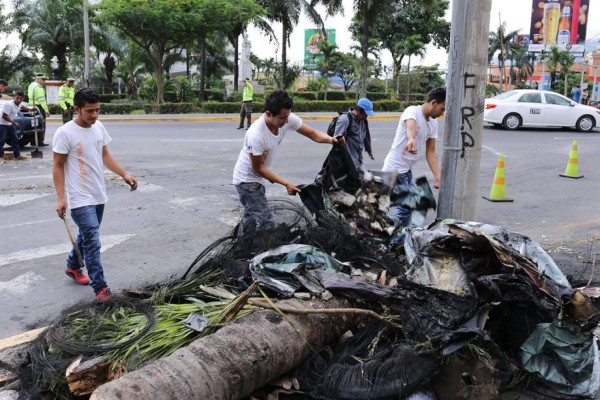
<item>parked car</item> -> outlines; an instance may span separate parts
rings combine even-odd
[[[600,102],[598,101],[594,101],[590,100],[587,105],[595,108],[600,109]]]
[[[28,143],[35,144],[35,128],[34,121],[37,120],[37,127],[38,131],[45,129],[44,120],[41,114],[35,111],[35,120],[34,117],[34,112],[23,111],[19,111],[17,115],[14,119],[20,124],[20,128],[17,131],[17,136],[19,140],[19,147],[25,147]],[[11,100],[0,100],[0,112],[5,103]],[[30,107],[28,103],[23,102],[24,106]],[[7,142],[6,145],[10,145]]]
[[[485,100],[484,121],[497,126],[501,126],[508,130],[515,130],[521,127],[556,127],[575,128],[581,132],[588,132],[600,124],[600,110],[590,106],[579,104],[564,96],[553,92],[547,91],[523,89],[509,91]]]

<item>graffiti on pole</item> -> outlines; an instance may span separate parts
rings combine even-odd
[[[531,25],[529,41],[529,51],[534,52],[549,51],[551,47],[555,46],[563,50],[568,50],[573,53],[583,53],[585,49],[584,44],[586,37],[590,0],[532,0],[532,10]]]

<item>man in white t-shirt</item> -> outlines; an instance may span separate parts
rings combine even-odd
[[[13,99],[4,104],[4,105],[0,111],[0,158],[4,158],[4,146],[7,141],[12,148],[15,160],[27,160],[27,157],[20,154],[20,147],[18,141],[17,133],[16,129],[20,128],[20,124],[16,121],[14,119],[20,109],[31,110],[22,104],[24,97],[24,92],[18,91]]]
[[[277,90],[266,98],[264,106],[265,111],[263,115],[253,123],[246,133],[244,143],[234,168],[232,182],[236,187],[244,212],[242,219],[242,227],[257,228],[263,228],[272,224],[272,216],[266,198],[264,184],[268,182],[281,184],[285,187],[289,196],[301,191],[295,185],[276,174],[270,168],[281,143],[288,132],[295,131],[318,143],[334,144],[343,142],[343,138],[331,137],[324,132],[318,131],[304,124],[300,118],[291,112],[293,101],[284,90]]]
[[[412,168],[416,163],[420,154],[424,151],[427,162],[434,176],[434,187],[439,189],[440,181],[440,172],[435,147],[438,136],[438,124],[436,118],[442,116],[445,110],[446,88],[437,88],[430,91],[427,97],[426,103],[420,106],[410,106],[402,113],[392,146],[384,162],[383,171],[399,173],[398,183],[402,185],[413,185]],[[411,219],[411,209],[400,205],[395,212],[395,216],[398,220],[397,226],[405,227],[410,225]]]
[[[111,139],[103,124],[98,121],[100,106],[99,98],[96,92],[88,88],[82,88],[76,92],[74,99],[74,109],[77,115],[75,119],[58,128],[53,138],[53,151],[54,155],[53,176],[58,199],[56,210],[61,219],[65,217],[67,205],[70,209],[72,218],[79,229],[76,244],[84,260],[80,260],[75,246],[67,259],[66,274],[79,284],[92,286],[98,302],[110,300],[113,296],[105,281],[100,254],[101,247],[99,230],[107,197],[104,178],[104,167],[119,175],[134,191],[137,187],[136,179],[128,174],[117,162],[109,151],[107,146]],[[82,273],[83,261],[88,271],[89,277]]]

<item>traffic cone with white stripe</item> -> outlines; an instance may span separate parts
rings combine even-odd
[[[505,181],[504,160],[504,155],[500,154],[498,158],[497,165],[493,182],[491,190],[489,197],[483,196],[484,199],[494,202],[513,202],[514,200],[506,197]]]
[[[578,170],[578,144],[576,139],[572,143],[572,148],[570,152],[569,160],[565,170],[565,174],[559,174],[560,177],[564,177],[568,178],[577,179],[583,178],[583,175],[579,175]]]

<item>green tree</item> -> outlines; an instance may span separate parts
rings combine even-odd
[[[147,57],[145,51],[134,42],[128,39],[124,54],[119,60],[119,63],[116,68],[117,76],[121,78],[125,83],[128,96],[133,99],[137,98],[138,94],[138,88],[141,82],[139,75],[149,70],[146,64]]]
[[[301,12],[304,10],[310,21],[317,25],[324,30],[324,24],[322,18],[315,9],[316,1],[296,0],[257,0],[258,4],[265,8],[265,18],[274,22],[278,22],[282,24],[281,53],[281,59],[279,77],[280,77],[279,88],[286,89],[286,82],[293,81],[288,75],[287,52],[287,48],[290,44],[289,38],[294,28],[298,23]]]
[[[548,68],[550,72],[551,82],[551,87],[554,91],[556,88],[556,78],[559,67],[566,83],[568,72],[575,60],[568,50],[561,50],[556,46],[552,46],[549,52],[543,53],[541,58]],[[564,91],[564,95],[567,95],[567,86],[565,83]]]
[[[358,76],[357,72],[360,66],[360,61],[354,54],[338,52],[336,56],[332,61],[331,71],[332,69],[332,75],[339,77],[343,85],[346,92],[358,81]]]
[[[446,0],[434,0],[428,7],[421,2],[408,0],[395,0],[393,9],[388,13],[384,13],[377,21],[373,35],[381,42],[381,47],[388,50],[392,56],[393,64],[393,75],[398,77],[403,60],[405,56],[403,42],[409,37],[418,35],[421,42],[425,45],[432,43],[439,48],[449,49],[450,23],[443,19],[450,3]],[[399,93],[398,84],[395,92]]]
[[[41,54],[48,71],[51,59],[56,56],[58,63],[58,79],[66,79],[68,57],[72,52],[83,53],[83,20],[78,16],[82,15],[82,2],[78,0],[30,0],[17,3],[18,7],[12,15],[12,25],[19,33],[25,48],[34,53]],[[102,35],[98,25],[91,24],[90,29],[92,37]]]
[[[422,42],[419,35],[412,35],[398,43],[399,51],[406,56],[408,56],[407,73],[408,79],[407,92],[407,96],[406,100],[409,101],[410,99],[411,82],[410,71],[410,63],[412,55],[417,55],[421,57],[425,56],[425,43]]]
[[[330,77],[332,77],[334,60],[337,56],[337,45],[331,43],[327,40],[323,40],[318,45],[321,55],[321,57],[317,64],[317,69],[325,81],[324,100],[327,100],[327,95]]]
[[[503,91],[504,81],[505,63],[507,56],[512,50],[511,44],[515,42],[519,31],[517,30],[506,33],[506,25],[503,21],[496,31],[489,32],[488,38],[489,42],[488,49],[488,63],[491,63],[496,53],[500,52],[498,58],[499,62],[500,80],[500,90]],[[507,44],[511,47],[507,50]]]

